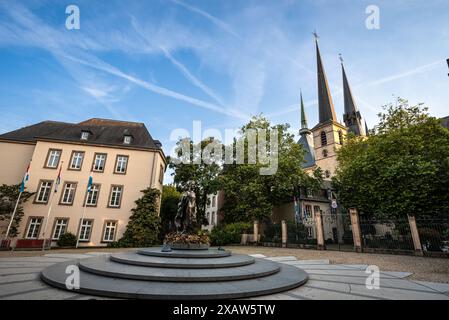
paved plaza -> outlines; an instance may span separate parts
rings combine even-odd
[[[285,256],[267,257],[261,254],[253,254],[254,257],[267,259],[294,266],[302,269],[308,273],[309,279],[307,283],[299,288],[278,294],[252,298],[252,299],[299,300],[334,299],[343,300],[366,299],[402,299],[449,300],[449,284],[415,280],[410,280],[411,272],[395,271],[380,271],[379,289],[369,289],[366,285],[366,281],[369,274],[365,272],[368,265],[362,264],[335,264],[326,259],[300,260],[294,256]],[[0,299],[28,299],[32,300],[49,299],[77,300],[96,299],[107,299],[101,297],[77,294],[73,292],[56,289],[44,284],[39,277],[40,272],[45,268],[53,264],[70,260],[87,258],[92,256],[109,254],[104,252],[88,252],[84,253],[52,253],[39,256],[26,257],[22,256],[12,256],[0,258]]]

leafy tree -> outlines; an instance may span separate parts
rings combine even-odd
[[[143,196],[139,199],[135,201],[136,207],[132,209],[132,214],[129,221],[123,236],[114,246],[127,247],[144,247],[153,245],[158,243],[158,236],[160,225],[160,218],[158,214],[159,199],[160,197],[160,191],[149,187],[148,189],[142,190]]]
[[[0,186],[0,221],[7,220],[9,224],[9,222],[15,207],[20,191],[20,185],[8,185],[4,184]],[[13,222],[9,233],[9,237],[13,238],[18,235],[18,228],[23,217],[24,213],[23,208],[23,204],[34,194],[24,191],[21,196]],[[4,233],[7,231],[5,229]]]
[[[339,168],[333,184],[338,191],[340,202],[346,207],[357,207],[362,214],[373,215],[377,217],[404,217],[409,214],[419,216],[449,214],[449,194],[446,189],[449,184],[449,131],[441,126],[440,122],[427,114],[427,108],[421,105],[411,107],[406,100],[400,99],[396,105],[391,104],[384,107],[385,112],[379,115],[380,121],[373,133],[367,140],[353,137],[338,151]]]
[[[181,195],[181,193],[177,191],[175,186],[171,185],[164,185],[163,188],[161,200],[161,208],[160,212],[161,222],[161,227],[160,238],[163,239],[165,235],[169,232],[174,231],[173,228],[174,220],[177,213],[178,205]]]
[[[193,190],[196,196],[197,220],[200,224],[206,224],[207,222],[205,215],[206,207],[209,201],[207,196],[219,190],[219,183],[218,176],[221,171],[221,155],[215,152],[213,146],[221,146],[220,142],[212,138],[208,138],[195,145],[190,139],[182,139],[178,141],[176,151],[178,158],[176,159],[169,158],[169,167],[174,170],[174,182],[178,190],[182,192],[187,191],[193,182]],[[210,153],[211,157],[219,157],[214,161],[209,162],[204,158],[205,151],[212,149]],[[182,152],[186,150],[190,150],[189,153]]]
[[[268,120],[261,115],[253,118],[241,128],[242,137],[250,130],[266,130],[267,141],[274,129],[278,134],[278,148],[277,152],[278,166],[276,172],[271,175],[261,175],[260,169],[267,166],[258,158],[255,164],[249,164],[247,155],[249,146],[246,138],[244,142],[245,158],[244,164],[233,163],[224,165],[223,172],[220,178],[225,196],[225,200],[223,208],[225,222],[250,222],[255,219],[262,220],[271,216],[273,207],[291,200],[298,191],[299,185],[314,190],[318,189],[322,181],[322,176],[318,170],[311,175],[304,172],[302,166],[304,159],[304,149],[294,140],[294,135],[288,132],[289,124],[271,126]],[[266,151],[271,155],[277,151],[270,149],[269,142]],[[236,138],[234,144],[238,143]]]

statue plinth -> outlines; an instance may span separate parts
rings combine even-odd
[[[174,250],[204,250],[210,248],[210,241],[209,236],[206,235],[190,234],[178,232],[172,232],[174,233],[167,234],[163,243],[168,246]]]

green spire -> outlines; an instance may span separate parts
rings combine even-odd
[[[306,117],[304,104],[303,100],[302,91],[300,91],[301,109],[301,129],[306,129],[308,128],[307,119]]]

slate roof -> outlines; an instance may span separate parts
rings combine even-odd
[[[307,168],[312,167],[315,165],[315,153],[313,145],[313,139],[310,134],[303,134],[299,140],[298,143],[302,146],[305,151],[304,158],[304,162],[302,166],[303,168]]]
[[[447,128],[449,131],[449,116],[445,117],[440,119],[443,126]]]
[[[0,135],[0,140],[5,140],[34,143],[38,140],[54,140],[59,141],[74,142],[82,144],[85,143],[91,145],[104,145],[117,146],[125,148],[160,149],[162,145],[158,140],[154,140],[143,123],[131,122],[94,118],[76,124],[52,121],[45,121],[10,132]],[[87,141],[80,140],[82,131],[88,131],[92,133]],[[132,142],[128,145],[123,144],[124,134],[132,136]]]

